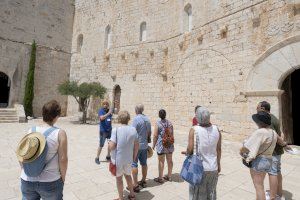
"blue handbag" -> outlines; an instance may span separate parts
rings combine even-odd
[[[188,155],[185,160],[183,164],[182,169],[180,174],[181,178],[190,184],[194,186],[202,184],[201,183],[204,171],[202,160],[201,161],[200,156],[197,152],[198,142],[198,135],[195,131],[196,138],[195,136],[196,140],[195,141],[196,145],[194,145],[194,154],[192,155]]]

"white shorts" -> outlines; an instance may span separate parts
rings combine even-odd
[[[116,177],[119,177],[123,175],[131,175],[131,169],[132,171],[131,163],[129,164],[127,164],[119,166],[117,165],[116,173]]]

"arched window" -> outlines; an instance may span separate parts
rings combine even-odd
[[[146,27],[146,22],[142,22],[140,25],[140,41],[146,41],[147,32]]]
[[[111,26],[109,25],[108,24],[105,30],[105,49],[109,49],[111,46]]]
[[[77,52],[79,52],[80,54],[81,50],[81,49],[83,45],[83,36],[84,35],[80,34],[77,39]]]
[[[192,8],[191,4],[187,4],[184,9],[184,31],[189,32],[191,31],[193,27],[192,22]]]

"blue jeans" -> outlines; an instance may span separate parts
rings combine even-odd
[[[48,182],[35,182],[25,181],[21,179],[21,184],[22,200],[40,200],[41,198],[44,200],[62,200],[63,198],[63,188],[64,184],[61,179],[56,180],[58,181]]]

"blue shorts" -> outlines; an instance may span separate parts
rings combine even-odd
[[[62,200],[63,198],[63,188],[64,184],[61,179],[51,182],[35,182],[25,181],[21,179],[21,185],[22,199],[25,200],[38,199],[57,200]]]
[[[270,167],[269,175],[271,175],[276,176],[281,173],[281,155],[275,155],[277,156],[272,156],[272,160],[271,169]]]
[[[109,132],[101,132],[100,130],[99,137],[99,146],[102,147],[104,146],[106,139],[110,139],[111,135],[111,131]]]
[[[258,172],[264,172],[268,173],[270,170],[272,162],[272,159],[270,158],[262,157],[260,156],[256,158],[252,161],[252,167],[250,168]]]
[[[132,163],[132,167],[135,168],[139,167],[138,166],[138,161],[139,161],[141,166],[147,166],[147,149],[142,149],[138,151],[138,154],[136,160]]]

